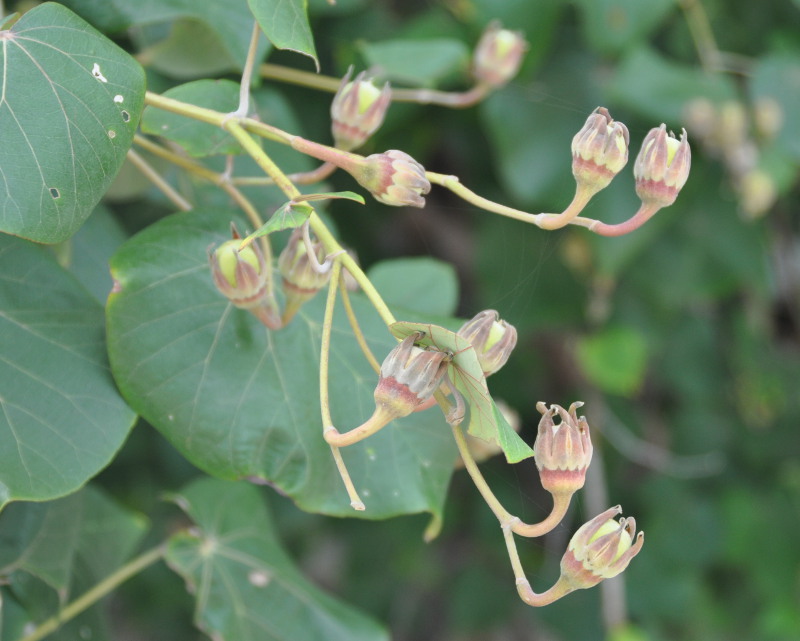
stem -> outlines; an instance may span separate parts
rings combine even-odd
[[[293,174],[287,174],[287,178],[295,184],[314,184],[328,178],[337,168],[334,164],[325,162],[315,169],[307,172],[301,172]],[[265,186],[274,184],[274,180],[266,176],[256,176],[254,177],[246,177],[232,178],[233,184],[244,186]]]
[[[397,417],[387,412],[382,406],[377,406],[372,416],[361,425],[345,433],[340,433],[336,428],[329,424],[325,429],[324,437],[327,442],[338,447],[343,447],[351,445],[360,441],[376,433]]]
[[[337,282],[341,273],[341,263],[337,260],[333,266],[332,276],[329,285],[323,320],[320,354],[320,403],[323,428],[323,435],[329,428],[333,428],[333,423],[330,411],[329,394],[329,368],[331,337],[337,287]],[[358,511],[364,511],[365,507],[356,490],[342,457],[339,449],[336,445],[330,444],[331,452],[349,498],[351,507]]]
[[[189,211],[194,207],[178,192],[139,154],[134,149],[130,149],[127,153],[128,158],[136,168],[156,186],[176,207],[182,211]]]
[[[278,80],[288,83],[335,93],[338,89],[341,83],[341,79],[309,72],[294,69],[278,65],[267,63],[262,63],[259,69],[262,77]]]
[[[354,312],[344,280],[344,273],[339,278],[339,284],[342,302],[353,333],[366,359],[377,374],[380,374],[380,365],[376,358],[369,347]]]
[[[634,216],[622,223],[616,224],[608,224],[597,221],[588,226],[589,230],[600,235],[608,237],[614,237],[623,235],[631,232],[638,228],[642,225],[661,209],[660,205],[642,203],[639,209]]]
[[[518,593],[523,602],[534,607],[541,607],[552,603],[574,590],[561,578],[548,590],[540,594],[535,593],[531,587],[520,561],[513,534],[510,525],[502,527],[510,561],[514,573]]]
[[[250,99],[250,88],[255,59],[260,35],[260,28],[258,22],[255,20],[240,85],[239,104],[237,110],[230,115],[235,117],[242,118],[248,115]]]
[[[39,641],[104,597],[125,581],[142,571],[149,566],[162,559],[165,551],[165,544],[160,544],[130,561],[118,569],[99,583],[59,611],[59,613],[39,624],[32,632],[23,637],[18,641]]]
[[[539,523],[529,524],[512,515],[505,509],[489,487],[470,451],[463,431],[460,426],[452,426],[457,446],[465,467],[477,489],[500,522],[502,527],[508,526],[515,533],[528,538],[542,536],[553,530],[562,520],[569,506],[571,499],[571,495],[552,495],[554,503],[549,515]]]
[[[364,160],[363,156],[311,141],[298,136],[293,136],[290,142],[292,148],[303,153],[332,164],[350,173],[357,168],[362,165]]]
[[[542,229],[551,230],[555,230],[563,227],[571,223],[586,206],[596,192],[595,190],[585,188],[584,186],[578,184],[572,201],[562,213],[554,216],[548,216],[541,218],[538,224]]]

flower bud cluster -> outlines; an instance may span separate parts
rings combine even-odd
[[[540,402],[536,407],[543,415],[538,427],[538,433],[534,445],[535,459],[542,485],[550,493],[556,495],[571,495],[584,486],[586,473],[591,461],[593,451],[588,424],[583,416],[578,417],[576,411],[584,404],[579,402],[573,403],[568,411],[558,405],[553,405],[548,409],[545,404]],[[560,423],[555,423],[553,418],[557,413],[560,419]]]
[[[488,376],[499,370],[507,361],[517,342],[517,333],[515,327],[499,318],[499,314],[494,310],[484,310],[468,321],[456,332],[471,343],[475,350],[484,375]]]
[[[309,249],[304,242],[302,230],[298,228],[293,231],[286,246],[278,258],[278,268],[282,278],[283,288],[286,298],[286,308],[284,312],[284,323],[288,322],[300,308],[304,304],[314,297],[318,291],[324,287],[330,279],[330,271],[321,272],[315,269],[315,265],[323,262],[325,258],[325,252],[320,241],[312,242],[310,249],[314,252],[317,259],[316,264],[309,255]]]
[[[213,280],[218,290],[236,307],[250,311],[269,328],[276,329],[281,327],[280,313],[272,289],[271,268],[267,263],[263,252],[257,241],[239,250],[241,242],[238,232],[233,227],[232,232],[233,239],[223,243],[208,256]]]
[[[572,590],[592,587],[604,579],[611,578],[621,573],[642,548],[644,540],[643,531],[634,538],[636,523],[632,517],[622,518],[617,522],[612,518],[621,512],[621,508],[617,506],[607,510],[583,525],[573,536],[561,561],[561,581],[568,584]]]
[[[375,406],[389,416],[396,418],[407,416],[431,397],[441,384],[453,355],[446,352],[416,346],[414,342],[420,338],[416,333],[406,338],[389,353],[381,365],[379,382],[374,392]]]
[[[351,172],[355,179],[380,202],[394,206],[412,206],[421,208],[425,206],[424,195],[429,193],[431,185],[425,174],[425,170],[423,166],[406,153],[398,150],[390,150],[381,154],[374,154],[366,157]]]
[[[599,106],[589,117],[584,126],[574,137],[571,146],[573,159],[572,170],[578,185],[586,189],[593,194],[605,188],[626,164],[628,159],[629,133],[625,125],[612,119],[607,109]]]
[[[503,29],[497,22],[493,22],[487,27],[477,45],[473,56],[472,69],[473,76],[479,83],[492,88],[499,88],[506,84],[517,74],[524,54],[528,47],[527,43],[521,33]]]
[[[380,90],[361,72],[354,80],[350,82],[351,68],[343,79],[331,105],[332,131],[336,148],[348,151],[358,148],[381,126],[391,101],[391,90],[388,82]]]
[[[691,163],[691,154],[685,129],[683,130],[680,141],[666,131],[666,127],[663,123],[660,127],[652,129],[645,138],[634,165],[634,175],[636,182],[636,191],[643,203],[664,207],[671,205],[676,199],[679,192],[687,181]]]

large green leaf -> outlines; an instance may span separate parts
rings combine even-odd
[[[0,379],[3,383],[0,399],[0,508],[11,499],[45,500],[73,492],[106,465],[122,444],[135,418],[116,390],[107,365],[102,307],[75,279],[58,265],[50,252],[25,241],[0,235]]]
[[[441,79],[453,73],[465,70],[469,62],[469,50],[463,42],[453,39],[438,39],[434,40],[389,40],[372,43],[360,43],[361,52],[370,66],[379,69],[382,77],[414,86],[434,86]]]
[[[170,566],[186,580],[188,588],[196,597],[195,623],[212,638],[222,641],[375,641],[389,638],[379,625],[358,612],[332,598],[311,584],[296,568],[279,543],[264,501],[257,488],[245,484],[203,479],[191,484],[173,498],[196,524],[197,528],[174,535],[170,540],[166,558]]]
[[[0,574],[26,612],[20,613],[30,625],[54,615],[67,599],[86,591],[117,569],[130,555],[146,530],[146,521],[139,515],[128,511],[116,504],[96,488],[89,486],[79,492],[58,500],[44,503],[13,503],[0,516]],[[109,638],[104,632],[107,626],[101,611],[95,608],[64,625],[49,638],[56,640],[82,638],[102,639]],[[3,620],[0,633],[9,632]]]
[[[637,0],[577,0],[583,14],[583,26],[589,43],[598,50],[605,53],[616,52],[635,45],[643,39],[664,20],[669,13],[675,10],[675,0],[651,0],[644,2]]]
[[[158,135],[178,143],[191,155],[197,157],[218,154],[240,154],[242,149],[229,133],[221,128],[180,115],[151,107],[147,107],[142,120],[142,130],[146,133]],[[162,94],[166,97],[226,113],[232,112],[237,108],[239,100],[239,85],[229,80],[197,80],[173,88]]]
[[[307,15],[307,8],[308,0],[248,0],[249,6],[259,25],[273,45],[280,49],[288,49],[309,56],[314,62],[319,72],[319,64]]]
[[[323,294],[305,306],[288,327],[276,332],[267,331],[250,313],[233,308],[214,287],[208,265],[206,249],[227,239],[231,217],[244,226],[235,212],[211,209],[170,216],[126,242],[112,260],[112,272],[119,286],[107,304],[109,352],[115,376],[125,397],[193,463],[217,477],[266,480],[293,498],[303,509],[337,515],[354,515],[321,431],[318,376]],[[424,511],[440,514],[455,454],[452,438],[440,412],[434,409],[399,420],[365,441],[344,449],[342,453],[368,509],[357,515],[373,519]],[[331,397],[333,418],[341,431],[355,427],[370,416],[374,408],[372,393],[378,379],[360,352],[341,307],[336,308],[331,359]],[[354,307],[373,352],[381,359],[396,343],[361,295],[352,296]]]
[[[758,60],[749,87],[752,98],[757,105],[762,101],[772,101],[779,106],[781,122],[780,131],[775,143],[781,150],[795,160],[800,159],[800,122],[796,116],[798,106],[800,102],[800,55],[792,52],[782,52],[778,54],[772,54]]]
[[[390,328],[393,334],[400,340],[416,333],[422,334],[414,344],[434,347],[453,353],[453,358],[448,368],[448,376],[462,395],[469,408],[470,418],[468,431],[471,435],[498,446],[504,453],[509,463],[515,463],[534,455],[533,451],[514,431],[497,407],[489,392],[476,352],[468,341],[456,333],[439,326],[426,323],[396,322]]]
[[[130,56],[80,18],[59,4],[47,3],[27,12],[10,30],[0,33],[0,83],[3,89],[0,98],[0,230],[41,242],[59,242],[71,236],[91,213],[121,167],[140,118],[144,95],[144,74],[139,64]]]
[[[218,0],[106,0],[115,8],[116,24],[122,20],[127,21],[127,26],[137,26],[183,19],[193,19],[203,23],[216,32],[228,53],[237,63],[240,69],[244,66],[249,46],[254,21],[246,0],[226,0],[222,2]],[[65,4],[72,5],[90,20],[95,21],[101,20],[107,12],[106,3],[93,0],[65,0]],[[268,49],[268,44],[262,37],[256,55],[256,62],[262,60]]]
[[[458,300],[458,281],[455,270],[450,264],[427,257],[415,257],[402,259],[385,260],[375,264],[368,270],[368,276],[378,290],[383,296],[389,306],[422,312],[434,316],[448,316],[454,314]]]

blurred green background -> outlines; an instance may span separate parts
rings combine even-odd
[[[518,542],[533,588],[544,591],[558,576],[558,562],[573,530],[593,515],[618,502],[646,533],[646,545],[622,578],[569,596],[552,606],[535,611],[518,600],[498,525],[463,471],[453,477],[442,535],[423,544],[424,516],[380,522],[332,519],[303,513],[275,493],[269,497],[284,542],[308,577],[387,624],[396,641],[539,640],[612,641],[795,641],[800,638],[800,422],[800,190],[800,2],[725,0],[462,0],[424,1],[310,0],[310,13],[323,73],[341,77],[349,65],[380,70],[394,85],[466,89],[471,48],[491,19],[525,33],[530,46],[520,75],[477,107],[464,110],[406,104],[393,104],[385,124],[363,151],[403,149],[432,171],[454,174],[480,195],[527,211],[559,212],[571,200],[570,141],[592,109],[602,104],[631,130],[630,166],[588,205],[584,215],[608,222],[625,221],[638,207],[630,168],[641,138],[661,121],[676,133],[686,127],[693,152],[691,177],[676,203],[630,236],[607,240],[579,228],[548,232],[478,210],[441,189],[434,189],[423,211],[333,204],[329,211],[344,241],[355,248],[364,267],[390,257],[429,256],[454,264],[460,287],[460,313],[466,317],[491,307],[519,329],[519,345],[509,364],[489,381],[493,393],[518,411],[526,441],[535,439],[537,400],[565,405],[583,399],[596,447],[589,480],[562,525],[545,538]],[[99,482],[119,500],[153,518],[153,541],[177,526],[175,510],[159,501],[163,489],[176,489],[198,474],[155,431],[139,427]],[[119,591],[111,605],[120,638],[198,638],[191,624],[192,602],[176,576],[154,567]],[[147,57],[150,87],[158,91],[189,79],[228,71],[213,54],[204,59],[165,45],[169,24],[116,30],[111,15],[103,25],[120,44]],[[531,460],[512,467],[496,459],[484,464],[485,476],[508,508],[528,521],[543,518],[551,506]],[[294,109],[298,133],[328,143],[330,93],[273,83]],[[128,233],[146,222],[129,213],[147,204],[154,220],[171,209],[157,193],[123,175],[107,204]],[[106,4],[75,0],[65,3],[97,25]],[[268,61],[311,70],[313,63],[289,52],[273,52]],[[330,180],[337,189],[354,188],[347,175]]]

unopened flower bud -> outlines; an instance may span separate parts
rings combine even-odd
[[[240,240],[238,232],[233,228],[233,239],[223,243],[215,250],[208,255],[214,282],[219,291],[236,307],[251,311],[268,327],[275,329],[281,327],[280,316],[272,290],[269,269],[258,241],[239,250]]]
[[[412,206],[421,208],[425,206],[423,195],[429,193],[431,185],[425,175],[425,169],[409,155],[399,150],[390,150],[381,154],[373,154],[363,159],[351,172],[358,182],[371,193],[376,200],[385,204],[395,206]]]
[[[584,417],[578,417],[576,411],[583,403],[573,403],[568,411],[558,405],[553,405],[548,409],[545,404],[540,402],[536,407],[543,415],[539,424],[537,437],[534,445],[535,459],[543,488],[555,495],[571,495],[584,486],[586,472],[591,461],[593,450],[590,435],[589,427]],[[557,425],[553,420],[555,414],[559,415],[560,421]]]
[[[292,234],[286,246],[279,256],[278,267],[283,279],[283,288],[286,298],[286,305],[283,321],[285,325],[306,302],[310,300],[319,290],[327,284],[330,278],[330,270],[322,273],[314,269],[301,231],[298,227]],[[325,253],[321,243],[313,241],[312,248],[320,264],[325,260]]]
[[[612,119],[607,109],[599,106],[588,118],[582,129],[574,137],[572,143],[572,171],[579,186],[587,189],[593,194],[605,188],[628,162],[629,131],[625,125]]]
[[[390,352],[381,365],[379,382],[374,392],[375,405],[387,415],[396,418],[409,415],[420,405],[430,398],[439,387],[447,371],[447,367],[452,357],[449,353],[416,346],[414,343],[419,334],[413,334],[406,338]]]
[[[468,321],[456,332],[471,343],[476,353],[484,375],[488,376],[499,370],[507,361],[517,342],[517,334],[516,329],[505,321],[500,319],[498,313],[494,310],[484,310]]]
[[[666,131],[666,127],[663,123],[659,128],[652,129],[646,136],[634,165],[634,174],[636,182],[636,191],[643,203],[665,207],[671,205],[688,179],[691,162],[691,152],[684,129],[680,141]]]
[[[479,83],[494,88],[502,87],[517,74],[524,54],[528,46],[521,32],[515,32],[501,28],[498,22],[493,22],[486,28],[477,45],[473,56],[472,69],[473,76]]]
[[[388,82],[380,90],[361,72],[354,80],[350,82],[351,68],[343,79],[331,105],[332,131],[336,148],[348,151],[360,147],[381,125],[391,101],[391,90]]]
[[[621,508],[617,506],[607,510],[583,525],[573,536],[561,561],[561,580],[574,590],[592,587],[603,580],[620,574],[628,565],[630,561],[642,548],[644,536],[642,531],[634,538],[636,523],[632,517],[623,518],[616,522],[613,518],[621,512]]]

